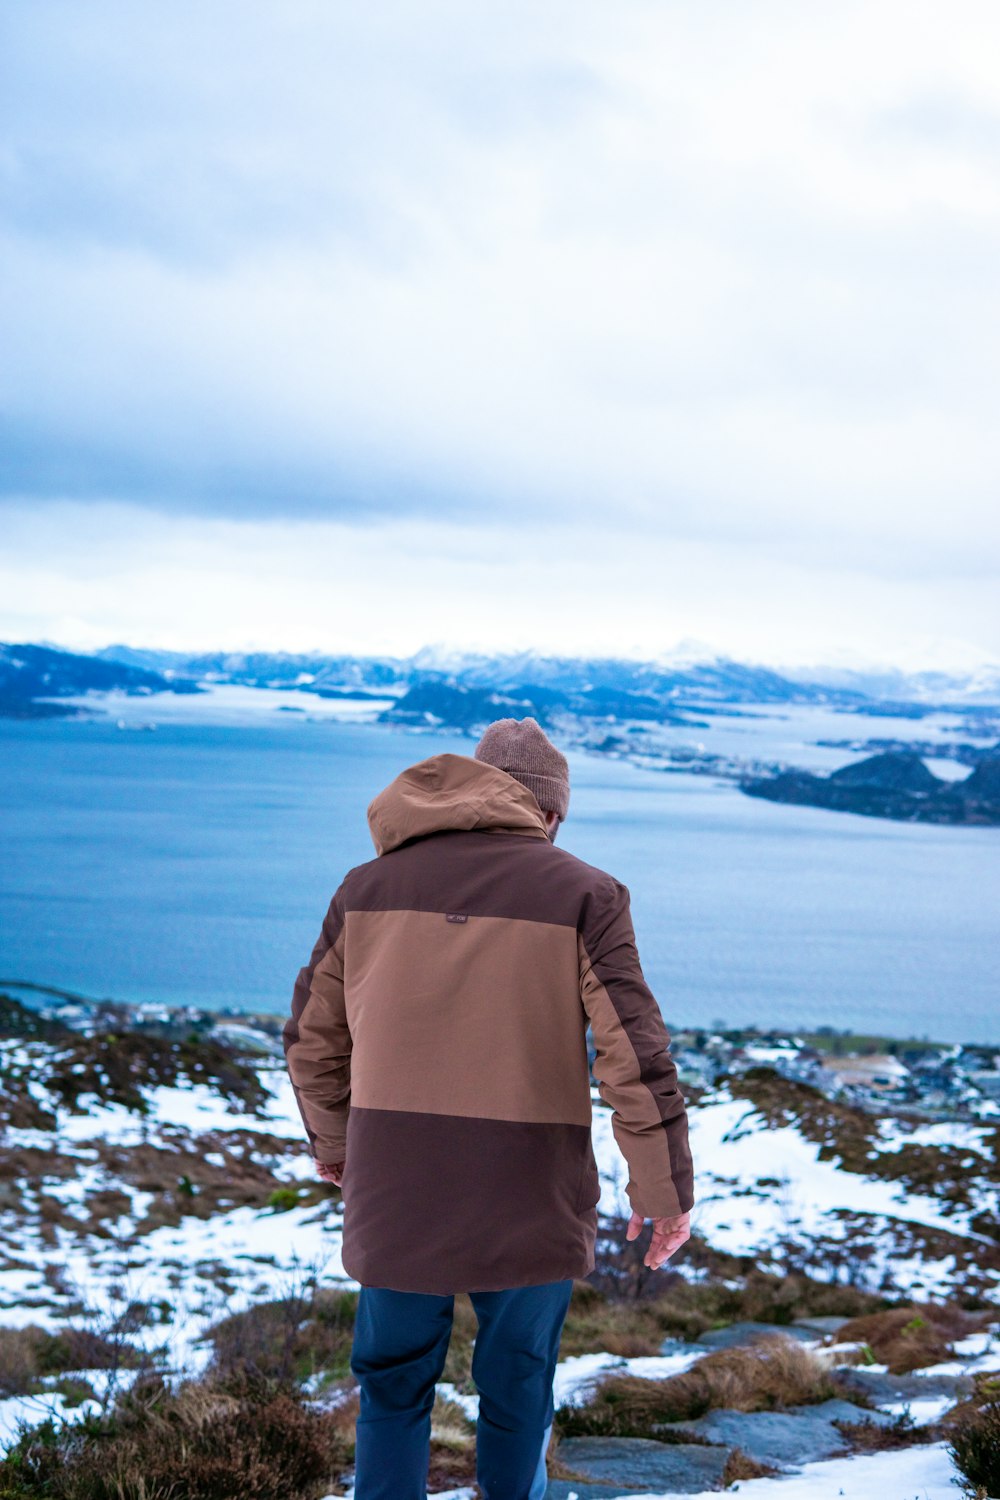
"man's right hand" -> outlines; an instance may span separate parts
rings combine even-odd
[[[345,1163],[339,1163],[331,1165],[322,1163],[313,1157],[313,1163],[319,1177],[323,1181],[334,1185],[341,1186]]]
[[[659,1269],[690,1237],[690,1213],[686,1212],[674,1217],[654,1218],[652,1240],[644,1258],[644,1264],[651,1269]],[[641,1232],[646,1221],[641,1215],[633,1212],[626,1233],[626,1240],[635,1240]]]

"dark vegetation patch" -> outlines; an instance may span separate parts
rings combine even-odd
[[[880,1423],[869,1419],[856,1423],[834,1422],[854,1453],[867,1453],[892,1450],[913,1446],[927,1445],[938,1440],[938,1431],[934,1425],[917,1425],[908,1413],[904,1412],[889,1423]]]
[[[120,1219],[133,1211],[131,1190],[153,1195],[134,1228],[126,1228],[125,1239],[135,1240],[164,1225],[177,1226],[186,1216],[204,1219],[243,1206],[283,1208],[316,1204],[339,1198],[339,1189],[316,1180],[289,1186],[275,1174],[279,1161],[302,1155],[300,1143],[260,1133],[239,1130],[201,1132],[196,1135],[183,1128],[158,1127],[155,1142],[122,1145],[99,1139],[75,1146],[72,1157],[33,1147],[0,1147],[0,1211],[15,1212],[25,1224],[34,1224],[44,1243],[56,1244],[56,1231],[100,1238],[121,1238]],[[119,1187],[95,1187],[80,1200],[62,1201],[61,1183],[74,1179],[80,1167],[98,1164]]]
[[[349,1463],[351,1450],[335,1413],[309,1407],[295,1390],[264,1381],[243,1379],[220,1383],[188,1382],[173,1390],[157,1376],[143,1378],[105,1414],[58,1427],[49,1421],[24,1433],[0,1464],[0,1500],[181,1500],[315,1500],[335,1487]]]
[[[995,1306],[1000,1273],[1000,1245],[965,1234],[900,1218],[864,1213],[845,1208],[830,1211],[831,1232],[810,1234],[808,1239],[789,1239],[775,1250],[785,1261],[817,1277],[833,1278],[858,1285],[876,1286],[881,1268],[881,1284],[888,1302],[896,1301],[891,1267],[885,1267],[888,1256],[928,1264],[953,1263],[943,1274],[934,1269],[929,1284],[912,1281],[912,1292],[933,1294],[939,1287],[947,1290],[951,1301],[973,1312]]]
[[[139,1237],[166,1224],[178,1224],[184,1216],[205,1219],[237,1207],[268,1205],[273,1194],[287,1187],[275,1174],[276,1159],[302,1156],[301,1144],[256,1132],[232,1131],[200,1132],[196,1137],[184,1130],[159,1129],[156,1144],[118,1146],[104,1142],[97,1143],[97,1156],[107,1171],[136,1190],[154,1195],[135,1231]],[[339,1190],[316,1181],[294,1187],[298,1204],[319,1203],[339,1195]]]
[[[60,1021],[47,1018],[7,993],[0,993],[0,1039],[22,1038],[50,1042],[63,1041],[73,1036],[71,1029]]]
[[[264,1110],[270,1098],[254,1067],[240,1060],[227,1044],[195,1035],[177,1040],[138,1031],[124,1034],[76,1035],[71,1043],[58,1049],[46,1071],[45,1084],[60,1105],[74,1112],[86,1112],[79,1104],[80,1096],[97,1095],[104,1104],[120,1104],[142,1115],[149,1111],[142,1089],[183,1084],[207,1084],[223,1099],[251,1114]]]

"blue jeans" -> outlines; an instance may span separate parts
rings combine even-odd
[[[451,1330],[454,1297],[363,1287],[360,1293],[350,1366],[360,1386],[360,1410],[357,1423],[355,1500],[426,1500],[431,1416],[436,1384],[442,1373]],[[572,1279],[559,1282],[469,1295],[478,1320],[471,1371],[480,1399],[477,1429],[477,1479],[485,1500],[542,1500],[547,1486],[545,1457],[554,1413],[552,1386],[561,1332],[572,1289]]]

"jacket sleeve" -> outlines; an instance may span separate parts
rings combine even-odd
[[[594,1074],[602,1100],[613,1109],[612,1124],[615,1137],[630,1170],[626,1191],[633,1210],[645,1218],[674,1217],[693,1207],[693,1171],[688,1135],[686,1103],[678,1085],[676,1067],[669,1051],[670,1038],[659,1008],[643,977],[636,946],[627,887],[607,876],[607,884],[595,891],[588,901],[579,935],[581,998],[591,1026],[596,1051]]]
[[[321,1162],[332,1166],[345,1161],[347,1120],[349,1111],[352,1038],[347,1023],[344,988],[345,917],[341,885],[332,900],[308,964],[301,969],[294,986],[291,1013],[282,1030],[287,1068],[313,1156]]]

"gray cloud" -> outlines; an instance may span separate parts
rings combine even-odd
[[[966,7],[961,29],[937,7],[882,0],[819,12],[772,0],[718,9],[671,4],[513,6],[181,3],[163,7],[38,1],[6,11],[1,313],[10,372],[1,391],[5,437],[0,492],[13,500],[121,500],[205,516],[383,518],[614,523],[637,536],[771,544],[802,559],[852,558],[887,574],[979,574],[996,557],[998,446],[991,404],[1000,373],[996,255],[1000,236],[998,14],[989,2]]]

